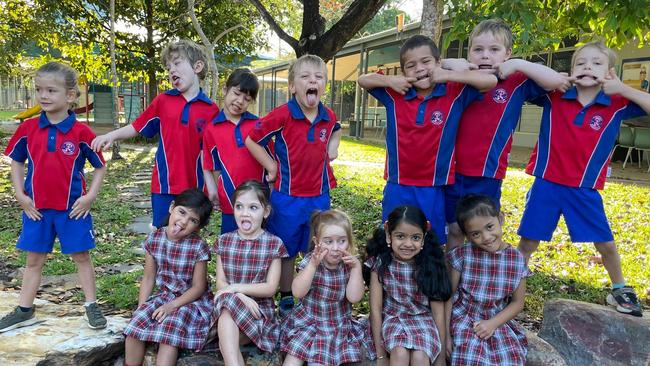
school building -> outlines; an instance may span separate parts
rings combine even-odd
[[[383,138],[385,132],[386,114],[384,107],[365,91],[358,87],[356,81],[359,75],[380,70],[386,74],[393,75],[401,73],[399,63],[399,50],[404,40],[420,32],[420,22],[407,24],[400,33],[395,28],[348,42],[327,64],[329,81],[322,102],[333,109],[342,125],[349,128],[349,135],[361,138]],[[287,102],[290,97],[287,84],[289,62],[285,61],[254,70],[260,81],[260,88],[256,105],[251,108],[253,112],[263,117],[275,107]],[[648,91],[647,70],[650,70],[650,45],[639,48],[632,43],[617,51],[618,61],[616,67],[618,74],[625,83],[634,87]],[[523,108],[522,115],[514,137],[513,145],[518,146],[533,147],[536,141],[541,117],[541,107],[527,104]],[[559,72],[570,72],[571,60],[577,39],[568,39],[557,51],[521,56],[530,61],[546,65]],[[453,41],[446,50],[441,50],[443,57],[452,58],[467,58],[467,42]],[[450,26],[447,19],[444,28]]]

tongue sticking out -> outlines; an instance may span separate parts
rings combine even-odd
[[[182,228],[176,225],[175,224],[172,228],[172,235],[177,235],[182,229]]]
[[[314,93],[307,93],[306,98],[307,100],[307,104],[310,106],[314,106],[318,104],[318,99],[316,94]]]
[[[251,229],[252,227],[252,223],[249,221],[243,221],[241,224],[243,230],[247,231]]]

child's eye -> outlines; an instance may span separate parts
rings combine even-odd
[[[342,238],[338,240],[337,243],[341,245],[346,244],[347,242],[347,238]]]
[[[422,241],[422,236],[420,235],[413,235],[411,238],[412,241],[418,242]]]
[[[240,210],[241,208],[242,210],[242,205],[241,204],[237,204],[236,203],[235,208]]]
[[[198,225],[199,223],[198,219],[192,218],[191,221],[192,223]]]
[[[396,239],[401,240],[403,240],[405,236],[402,234],[397,234],[395,235]]]
[[[255,205],[253,205],[250,207],[251,211],[255,211],[259,209],[259,207]]]

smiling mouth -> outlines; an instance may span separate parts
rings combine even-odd
[[[416,79],[419,81],[425,79],[429,78],[427,77],[429,76],[425,74],[425,75],[416,76]]]

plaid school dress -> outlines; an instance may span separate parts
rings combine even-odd
[[[281,239],[265,231],[257,239],[244,239],[240,237],[236,230],[220,236],[213,250],[220,258],[226,278],[229,283],[243,283],[250,284],[266,282],[267,273],[272,261],[277,258],[287,257],[288,255]],[[213,327],[217,328],[216,323],[223,309],[227,309],[232,315],[235,322],[241,331],[260,349],[267,352],[275,351],[278,344],[280,332],[279,323],[275,316],[273,298],[252,298],[257,301],[261,315],[261,319],[255,319],[243,302],[233,293],[224,293],[215,298],[213,314]]]
[[[401,262],[393,258],[380,281],[383,287],[382,336],[385,350],[389,352],[396,347],[401,347],[411,350],[419,350],[425,352],[429,358],[433,362],[441,350],[441,344],[439,334],[432,313],[428,298],[419,290],[415,278],[415,267],[414,263]],[[379,262],[374,257],[365,262],[376,273]]]
[[[374,348],[367,318],[358,319],[352,316],[351,304],[346,298],[346,289],[350,275],[349,269],[342,261],[336,269],[328,269],[322,262],[318,267],[311,284],[309,291],[283,323],[282,350],[310,364],[335,366],[346,363],[359,362],[364,360],[364,356],[374,359]],[[305,268],[311,259],[312,253],[308,253],[297,267],[299,271]]]
[[[446,260],[461,276],[453,302],[450,330],[454,345],[452,356],[452,365],[524,365],[526,361],[527,341],[523,328],[513,319],[496,329],[493,335],[487,340],[480,339],[473,331],[473,322],[492,318],[509,304],[509,300],[523,278],[529,275],[523,256],[515,249],[509,246],[505,249],[494,253],[487,252],[470,244],[466,244],[449,252]]]
[[[150,234],[143,244],[144,250],[152,256],[156,264],[156,280],[157,292],[135,311],[132,319],[124,330],[123,334],[142,341],[162,343],[179,348],[195,350],[200,349],[207,336],[211,323],[212,295],[208,289],[195,301],[180,307],[176,311],[169,315],[160,323],[152,318],[153,312],[161,306],[170,302],[184,293],[191,288],[195,264],[200,261],[209,261],[210,257],[209,246],[195,233],[177,242],[169,240],[166,235],[164,226]]]

